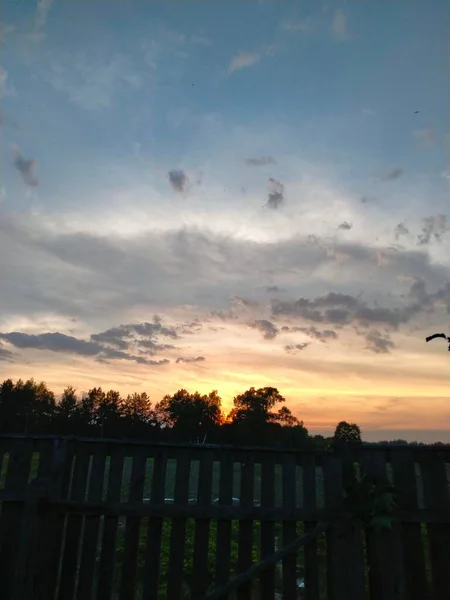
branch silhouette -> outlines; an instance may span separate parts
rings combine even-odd
[[[450,337],[445,335],[444,333],[436,333],[426,338],[426,342],[428,342],[434,339],[441,338],[446,339],[446,340],[449,345],[448,349],[450,352]]]

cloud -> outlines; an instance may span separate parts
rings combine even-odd
[[[268,183],[269,191],[267,204],[265,205],[272,209],[276,210],[283,204],[284,200],[284,185],[278,181],[272,178],[269,178]]]
[[[331,292],[313,299],[300,298],[295,301],[286,301],[276,300],[272,301],[272,312],[275,317],[283,316],[302,319],[318,323],[328,323],[338,326],[356,324],[366,327],[376,324],[395,329],[411,320],[421,310],[421,306],[416,303],[393,309],[388,308],[370,307],[358,298],[348,294]]]
[[[37,0],[37,6],[35,20],[35,29],[40,30],[44,28],[46,24],[49,11],[54,1],[55,0]]]
[[[294,32],[298,32],[304,34],[310,33],[313,28],[313,23],[311,18],[307,18],[299,20],[286,20],[281,23],[281,29],[285,31]]]
[[[412,131],[412,137],[417,141],[423,145],[427,147],[433,146],[436,141],[436,135],[434,131],[430,129],[420,129]]]
[[[206,360],[206,358],[202,356],[198,356],[196,357],[185,358],[181,357],[177,358],[175,362],[178,363],[191,363],[202,362]]]
[[[266,287],[266,291],[269,293],[276,293],[280,292],[280,288],[278,286],[274,285],[272,286],[268,286]]]
[[[13,362],[14,357],[14,353],[11,352],[5,348],[4,349],[0,343],[0,363],[1,361],[8,362]]]
[[[442,214],[424,218],[423,221],[422,233],[418,235],[417,241],[418,245],[428,245],[433,237],[437,241],[441,241],[441,236],[450,230],[450,226],[447,220],[447,216]]]
[[[388,334],[384,334],[376,330],[372,330],[364,334],[364,337],[367,343],[366,349],[368,349],[375,353],[379,354],[383,353],[384,354],[389,353],[395,346]]]
[[[398,179],[403,175],[404,171],[402,168],[395,168],[390,171],[380,176],[380,180],[385,181],[393,181]]]
[[[18,147],[13,147],[13,153],[14,157],[13,164],[22,177],[25,184],[31,187],[34,187],[38,185],[38,180],[35,173],[36,169],[36,161],[33,159],[26,159],[21,153]]]
[[[308,342],[303,342],[303,343],[292,345],[286,345],[284,348],[285,351],[290,354],[296,354],[299,352],[303,350],[311,344]]]
[[[397,241],[400,237],[400,236],[409,234],[409,231],[407,227],[402,222],[398,224],[397,224],[394,231],[395,238]]]
[[[290,327],[284,326],[280,331],[287,332],[300,332],[305,334],[312,338],[324,343],[328,342],[326,341],[337,339],[338,337],[337,333],[333,330],[328,329],[320,330],[313,326],[307,327]]]
[[[349,39],[349,35],[347,17],[342,9],[335,10],[331,25],[331,31],[336,40],[341,41],[345,41]]]
[[[276,162],[274,158],[269,156],[265,156],[267,157],[251,158],[246,159],[246,164],[249,166],[265,166],[269,165],[276,164]]]
[[[376,199],[371,197],[366,196],[362,196],[360,199],[360,202],[363,204],[368,204],[376,202]]]
[[[348,221],[343,221],[338,227],[338,229],[343,230],[348,230],[352,229],[353,225],[352,224],[347,222]]]
[[[229,64],[228,71],[230,74],[238,70],[249,67],[257,63],[261,58],[260,54],[241,51],[233,58]]]
[[[267,340],[276,338],[279,332],[277,327],[271,322],[262,318],[261,320],[256,320],[249,326],[260,331],[263,335],[264,339],[268,339]]]
[[[0,338],[17,348],[22,349],[33,349],[46,350],[59,353],[66,353],[95,358],[104,362],[108,360],[121,359],[147,365],[161,365],[166,364],[170,361],[167,359],[157,361],[149,360],[145,357],[128,354],[122,351],[113,349],[91,341],[87,341],[80,339],[57,332],[36,334],[30,334],[15,331],[7,333],[0,333]]]
[[[206,46],[213,46],[214,42],[210,39],[206,37],[197,35],[192,35],[194,36],[191,36],[190,40],[192,43],[201,45]]]
[[[99,333],[91,334],[90,339],[93,341],[104,345],[113,346],[123,351],[127,350],[132,346],[145,349],[146,354],[154,355],[158,353],[174,349],[173,345],[158,342],[158,336],[167,337],[178,340],[179,336],[175,328],[162,325],[159,317],[155,316],[152,323],[146,322],[122,325],[107,330]]]
[[[189,181],[187,176],[183,170],[178,169],[174,169],[169,171],[168,175],[169,181],[173,189],[178,192],[186,192],[189,185]]]
[[[14,88],[9,85],[8,80],[8,73],[6,69],[0,64],[0,99],[6,96],[10,96],[15,94]]]

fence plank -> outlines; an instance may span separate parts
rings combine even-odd
[[[168,575],[167,597],[174,600],[178,600],[182,597],[183,583],[183,574],[186,528],[186,518],[174,518],[172,522]],[[190,455],[186,452],[177,458],[175,488],[174,500],[176,504],[186,505],[188,503],[189,483],[190,459]]]
[[[2,507],[0,527],[0,572],[1,590],[7,599],[12,595],[19,542],[20,523],[23,516],[24,502],[15,504],[5,503]],[[9,457],[5,485],[5,492],[21,494],[26,493],[33,449],[33,444],[31,440],[16,440],[8,447]]]
[[[423,600],[429,597],[428,584],[426,574],[424,550],[420,523],[411,523],[403,522],[400,526],[403,550],[404,564],[404,571],[406,575],[406,590],[408,600]],[[414,452],[409,448],[396,450],[392,455],[392,460],[394,480],[399,508],[410,511],[418,511],[418,503]]]
[[[93,593],[93,588],[100,520],[100,516],[92,515],[86,515],[85,520],[85,530],[83,540],[81,555],[80,574],[76,598],[79,600],[91,600]],[[106,445],[92,445],[88,452],[93,455],[92,464],[89,481],[87,497],[89,501],[100,502],[102,498],[105,466],[106,462]]]
[[[215,579],[216,585],[221,586],[229,579],[230,571],[232,522],[228,519],[220,519],[217,523],[217,538]],[[232,505],[233,491],[233,482],[234,468],[233,455],[227,452],[222,454],[220,464],[219,504],[228,506]]]
[[[329,529],[327,536],[327,562],[328,596],[329,600],[339,600],[344,597],[348,600],[361,600],[365,595],[364,563],[361,524],[348,520],[343,520],[332,525]],[[339,457],[332,457],[324,459],[324,477],[326,505],[335,512],[344,512],[344,497],[343,478],[345,469],[347,477],[351,470],[351,455],[347,454],[347,464],[344,469],[343,460]]]
[[[284,509],[293,510],[296,505],[296,483],[295,479],[296,473],[296,466],[293,454],[288,454],[283,457],[282,474],[282,501]],[[282,564],[283,582],[283,598],[289,600],[297,598],[297,556],[295,551],[293,553],[285,557]],[[296,538],[296,522],[288,521],[283,521],[282,543],[284,547]]]
[[[275,503],[275,465],[274,458],[270,455],[261,456],[262,460],[261,471],[261,507],[272,509]],[[260,523],[261,531],[261,559],[273,554],[275,549],[274,547],[275,525],[273,521],[263,521]],[[275,565],[261,573],[260,580],[260,594],[261,600],[273,600],[275,591]]]
[[[148,521],[147,542],[144,571],[143,586],[143,600],[158,600],[159,595],[158,593],[161,562],[161,547],[163,524],[163,519],[160,517],[154,517],[150,516]],[[151,498],[151,504],[163,504],[165,495],[165,487],[167,463],[167,452],[163,450],[157,453],[154,458],[152,479]]]
[[[68,515],[67,520],[64,550],[63,549],[61,572],[58,596],[58,600],[68,600],[74,597],[77,575],[79,554],[83,523],[83,519],[82,515]],[[75,501],[83,501],[85,498],[90,458],[89,452],[90,448],[87,444],[80,443],[75,446],[75,459],[72,484],[70,492],[70,498]]]
[[[376,530],[368,527],[367,534],[367,549],[369,565],[369,578],[372,597],[388,600],[406,600],[405,579],[403,568],[403,557],[399,523],[394,523],[391,530]],[[386,464],[386,451],[370,451],[362,452],[360,460],[363,472],[371,482],[377,485],[388,483]]]
[[[191,598],[200,598],[205,595],[209,586],[211,579],[208,562],[210,520],[208,517],[208,509],[211,504],[212,481],[213,465],[213,454],[209,451],[205,451],[200,458],[200,462],[198,486],[198,505],[204,508],[205,512],[205,518],[196,520],[194,544],[193,571],[191,590]]]
[[[135,595],[139,540],[140,516],[127,516],[126,523],[124,547],[124,558],[122,568],[120,588],[120,600],[133,600]],[[143,498],[147,452],[145,448],[143,449],[134,450],[130,483],[130,492],[129,497],[130,501],[138,501],[142,502]]]
[[[249,569],[252,564],[253,536],[253,521],[249,520],[241,520],[239,524],[239,532],[238,537],[239,541],[238,564],[238,571],[241,573]],[[244,458],[245,462],[241,462],[241,481],[240,504],[243,508],[253,507],[254,503],[254,462],[253,455],[249,453]],[[237,600],[251,600],[252,594],[252,584],[249,582],[241,586],[237,592]]]
[[[320,596],[319,573],[319,566],[317,550],[317,539],[315,538],[304,548],[305,566],[304,578],[306,597],[307,600],[319,600]],[[315,456],[312,454],[305,454],[302,459],[303,473],[303,489],[304,505],[306,509],[315,510],[317,501],[316,484],[316,467]],[[308,534],[316,527],[317,522],[306,521],[304,524],[305,533]]]
[[[450,571],[450,524],[443,524],[439,525],[428,523],[427,529],[429,544],[434,595],[432,600],[448,600],[450,593],[449,575]],[[450,510],[450,500],[446,469],[442,453],[421,453],[420,460],[422,475],[424,502],[426,508],[439,511],[440,510]]]
[[[97,591],[97,600],[110,600],[112,595],[114,582],[114,571],[116,540],[118,525],[118,516],[104,516],[104,522],[99,567],[99,573]],[[111,449],[110,457],[109,474],[107,494],[107,502],[115,503],[120,501],[123,474],[125,451],[125,447],[113,445]]]

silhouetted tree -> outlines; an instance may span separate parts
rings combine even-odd
[[[353,423],[351,424],[345,421],[340,421],[337,426],[333,438],[333,442],[335,445],[362,444],[361,433],[359,426]]]

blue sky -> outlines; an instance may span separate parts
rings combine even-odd
[[[261,368],[310,427],[328,427],[341,418],[355,419],[368,429],[415,429],[405,398],[415,390],[423,405],[436,404],[425,428],[434,429],[450,412],[442,398],[448,385],[448,358],[442,348],[423,345],[423,334],[430,326],[447,327],[445,284],[449,279],[447,218],[450,186],[450,90],[448,45],[450,14],[445,1],[385,2],[76,2],[44,0],[33,2],[6,0],[1,19],[1,159],[0,244],[4,249],[0,273],[10,286],[0,292],[1,371],[12,375],[41,377],[58,389],[69,383],[84,389],[102,381],[122,389],[147,388],[157,398],[169,385],[219,389],[227,401],[244,386],[257,384]],[[155,313],[178,329],[178,343],[171,351],[163,347],[146,365],[136,360],[138,341],[128,342],[128,359],[78,344],[119,325],[151,321]],[[317,322],[295,302],[308,298],[311,306],[355,310],[344,322],[323,315]],[[362,298],[366,308],[386,307],[390,317],[362,319],[363,307],[330,293]],[[309,327],[320,322],[338,333],[326,343]],[[62,354],[43,335],[56,332],[67,337]],[[328,418],[317,410],[316,398],[330,397]],[[418,359],[422,370],[413,386],[406,375]],[[316,366],[326,360],[326,386]],[[408,316],[397,322],[392,315],[408,308]],[[204,358],[176,362],[179,353],[188,358]],[[23,333],[20,345],[10,332]],[[198,324],[187,334],[186,323]],[[417,296],[418,284],[427,290]]]

